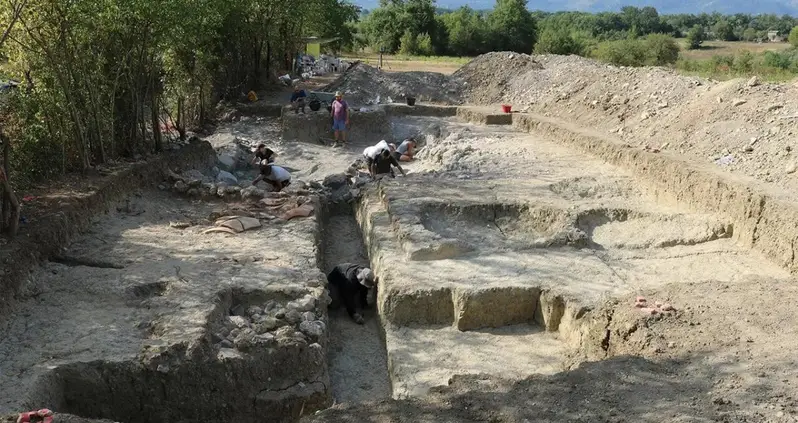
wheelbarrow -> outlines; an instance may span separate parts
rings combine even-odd
[[[310,91],[309,95],[307,99],[308,105],[312,111],[319,111],[322,105],[326,106],[327,110],[330,111],[332,106],[331,105],[335,98],[335,93],[330,92],[314,91]]]

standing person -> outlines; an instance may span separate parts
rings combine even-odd
[[[305,114],[305,100],[307,96],[305,90],[300,88],[299,86],[295,86],[290,101],[293,108],[297,115],[301,109],[302,114]]]
[[[275,153],[271,149],[267,148],[265,144],[260,143],[255,150],[253,159],[251,160],[251,164],[259,163],[265,160],[270,164],[274,162]]]
[[[260,174],[258,176],[252,183],[254,187],[259,181],[263,180],[273,186],[275,192],[279,192],[287,186],[290,185],[291,180],[291,176],[289,172],[280,166],[269,164],[265,159],[261,164]]]
[[[333,127],[335,143],[338,144],[339,141],[344,144],[347,142],[346,135],[350,121],[350,113],[348,105],[346,101],[342,99],[342,92],[338,90],[335,94],[335,99],[332,103],[331,112],[333,119]]]
[[[397,147],[395,152],[392,153],[393,157],[398,161],[408,162],[413,160],[417,144],[413,138],[410,138],[405,140]]]
[[[367,298],[368,294],[368,290],[376,285],[377,279],[371,269],[366,267],[351,263],[343,263],[334,267],[332,271],[326,276],[332,292],[334,288],[336,292],[336,296],[340,298],[344,305],[350,317],[358,324],[363,324],[363,318],[360,310],[368,307]]]
[[[402,168],[399,163],[389,150],[382,150],[375,160],[372,165],[373,171],[372,175],[390,174],[392,178],[395,176],[392,169],[393,166],[399,169],[403,176],[406,176],[406,172]]]

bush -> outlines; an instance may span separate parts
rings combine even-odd
[[[661,66],[675,63],[678,59],[680,49],[677,43],[672,37],[662,34],[650,34],[645,41],[648,52],[648,64]]]
[[[558,29],[547,27],[540,33],[538,42],[535,47],[535,52],[539,54],[576,55],[583,55],[585,52],[584,45],[578,40],[566,29]]]
[[[400,39],[400,45],[399,52],[400,54],[411,55],[415,54],[418,49],[417,40],[416,36],[409,31],[405,31],[405,32]]]
[[[706,39],[706,35],[702,26],[698,25],[694,25],[690,30],[687,35],[688,49],[698,49]]]
[[[743,73],[748,73],[753,70],[754,60],[754,55],[750,51],[744,50],[739,53],[734,59],[732,67],[736,72]]]
[[[626,40],[610,41],[599,44],[598,48],[594,52],[594,57],[600,60],[619,66],[631,66],[635,67],[644,66],[648,59],[647,48],[646,43],[640,40],[628,39]]]
[[[425,56],[430,56],[434,54],[434,48],[432,44],[431,35],[425,33],[418,36],[416,40],[416,51],[414,54]]]
[[[788,39],[790,43],[793,47],[798,47],[798,25],[791,30]]]
[[[789,69],[792,64],[792,58],[786,53],[782,53],[770,51],[766,51],[764,55],[763,60],[763,65],[769,67],[785,70]]]
[[[598,59],[619,66],[632,66],[636,67],[648,65],[657,65],[661,66],[675,63],[678,59],[679,51],[679,46],[672,37],[661,34],[653,34],[645,39],[628,39],[601,43],[593,52],[593,56]]]

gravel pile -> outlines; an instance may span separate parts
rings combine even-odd
[[[513,81],[520,76],[540,70],[542,66],[530,55],[510,52],[491,52],[478,57],[463,66],[452,75],[452,79],[460,81],[463,87],[463,96],[469,103],[480,104],[489,104],[501,102],[513,91]]]
[[[489,53],[475,59],[453,75],[469,85],[466,100],[471,104],[488,104],[509,103],[516,109],[558,118],[609,134],[633,146],[677,154],[739,174],[749,176],[785,189],[785,194],[798,197],[798,193],[791,194],[798,175],[798,160],[795,156],[794,138],[798,131],[798,105],[788,100],[798,97],[798,86],[782,84],[763,84],[756,78],[721,82],[682,75],[665,68],[633,68],[617,67],[575,56],[530,56],[506,53]],[[491,68],[495,74],[491,80]]]
[[[382,104],[390,102],[404,102],[406,97],[410,96],[416,98],[418,102],[449,104],[460,104],[462,87],[460,83],[446,75],[433,72],[385,72],[363,63],[359,63],[351,68],[338,79],[321,90],[326,92],[343,91],[347,101],[354,106],[374,104],[378,101]]]

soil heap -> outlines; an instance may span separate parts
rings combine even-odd
[[[415,97],[418,102],[452,104],[461,104],[461,85],[451,78],[443,74],[432,72],[399,72],[395,73],[387,72],[363,63],[358,63],[350,68],[337,80],[321,89],[326,92],[343,91],[347,100],[353,105],[358,106],[376,103],[379,96],[379,103],[386,103],[391,102],[388,98],[395,102],[403,102],[406,97]]]
[[[472,104],[487,104],[509,103],[516,109],[555,117],[610,134],[633,146],[676,153],[703,163],[713,163],[724,170],[751,177],[785,188],[792,188],[798,167],[793,138],[798,132],[798,105],[787,100],[798,95],[798,88],[794,85],[761,83],[758,78],[732,80],[723,82],[681,75],[669,69],[657,67],[630,68],[613,66],[583,57],[546,55],[534,56],[504,52],[481,55],[452,75],[468,87],[463,100]]]

